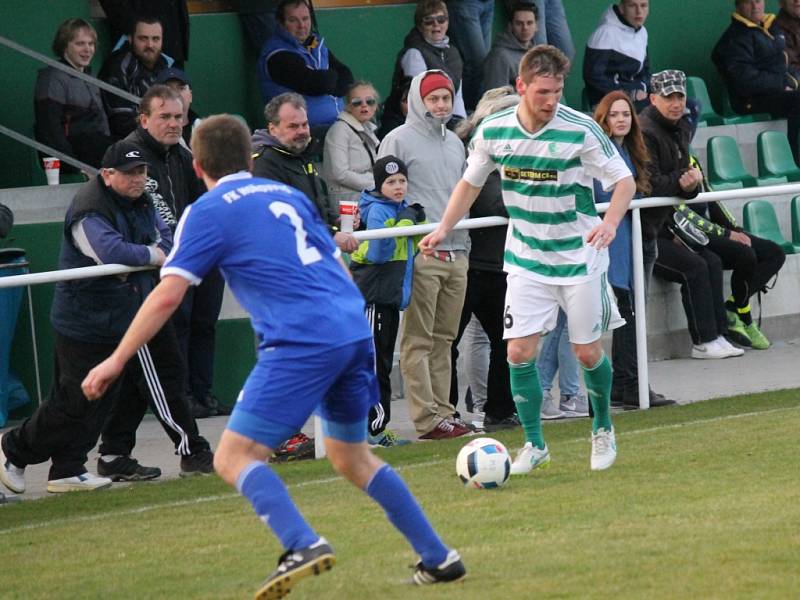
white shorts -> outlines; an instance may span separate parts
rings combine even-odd
[[[583,283],[571,285],[556,285],[540,282],[518,274],[508,274],[504,318],[504,339],[522,338],[534,334],[545,334],[554,328],[557,320],[559,306],[566,312],[570,342],[577,344],[587,344],[596,341],[605,331],[617,328],[625,324],[618,311],[612,289],[604,272],[601,276]]]

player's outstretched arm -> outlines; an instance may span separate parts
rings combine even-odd
[[[424,237],[419,243],[420,251],[425,255],[431,255],[436,246],[440,244],[456,223],[467,213],[479,194],[481,189],[470,184],[462,178],[456,185],[452,193],[440,223],[434,231]]]
[[[627,211],[631,200],[636,191],[636,185],[633,177],[629,176],[619,180],[616,184],[610,200],[610,205],[601,223],[594,227],[587,236],[586,242],[600,250],[610,245],[616,235],[617,226]]]
[[[155,288],[142,305],[117,348],[111,356],[91,370],[82,383],[82,389],[88,400],[96,400],[103,396],[109,386],[122,372],[126,364],[142,345],[146,343],[159,331],[180,304],[189,285],[189,281],[177,275],[167,275]]]

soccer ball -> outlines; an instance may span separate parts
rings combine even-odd
[[[465,487],[484,489],[496,488],[505,484],[510,475],[511,460],[508,452],[504,445],[495,439],[484,437],[472,440],[461,449],[456,459],[456,472]]]

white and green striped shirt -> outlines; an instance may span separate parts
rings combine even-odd
[[[585,243],[586,234],[601,221],[595,209],[592,179],[598,179],[606,191],[631,173],[611,141],[591,118],[566,106],[558,105],[555,117],[535,134],[530,134],[519,123],[515,106],[484,119],[471,140],[464,179],[473,186],[482,187],[492,170],[499,169],[502,181],[503,199],[510,217],[504,260],[506,272],[523,274],[537,280],[560,285],[582,283],[598,276],[608,268],[608,250],[597,251]]]

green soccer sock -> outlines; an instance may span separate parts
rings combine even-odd
[[[545,448],[541,425],[541,410],[543,395],[535,362],[534,360],[527,363],[517,364],[509,363],[511,389],[518,416],[525,434],[526,441],[530,442],[540,449]]]
[[[610,431],[612,425],[610,415],[610,395],[613,370],[607,357],[604,352],[601,358],[592,368],[582,367],[587,391],[594,413],[592,428],[594,434],[600,427]]]

